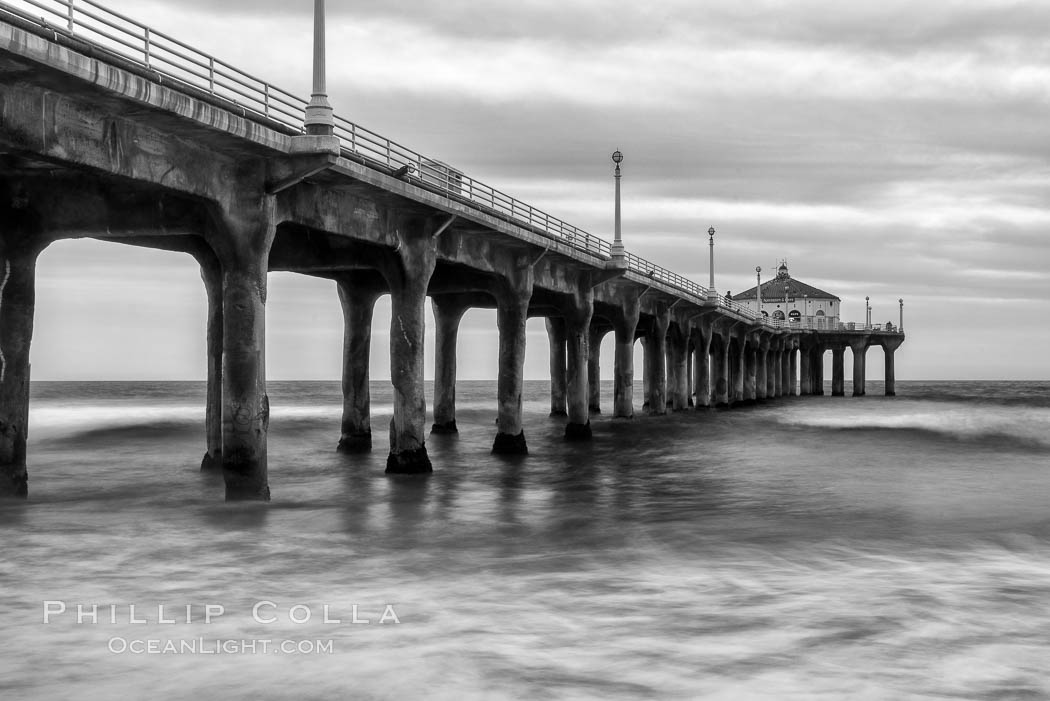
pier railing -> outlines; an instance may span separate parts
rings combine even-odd
[[[277,124],[294,133],[302,133],[306,100],[248,73],[166,34],[110,9],[95,0],[0,0],[0,16],[5,12],[54,34],[75,38],[169,80],[199,90],[252,119]],[[341,138],[343,156],[390,173],[397,171],[408,180],[485,213],[526,228],[602,259],[611,258],[610,243],[440,162],[337,115],[334,132]],[[651,272],[661,281],[692,297],[707,297],[702,287],[663,267],[631,255],[628,269],[643,276]]]

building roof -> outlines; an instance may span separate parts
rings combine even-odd
[[[783,299],[785,284],[788,289],[788,297],[794,297],[798,298],[806,296],[812,299],[828,299],[841,301],[839,297],[792,278],[789,273],[786,260],[779,267],[776,277],[761,284],[763,300],[776,298]],[[738,294],[732,295],[734,301],[757,299],[757,286]]]

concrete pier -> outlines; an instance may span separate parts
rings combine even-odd
[[[39,254],[53,240],[88,237],[194,255],[208,296],[206,442],[202,469],[221,468],[229,500],[268,500],[267,438],[269,410],[265,373],[265,320],[268,271],[283,271],[335,281],[343,313],[343,405],[339,451],[370,450],[369,347],[376,299],[391,294],[390,354],[393,401],[387,472],[426,473],[433,469],[425,444],[424,334],[426,296],[432,297],[437,330],[433,432],[456,432],[456,356],[459,325],[467,308],[495,306],[499,338],[495,453],[527,453],[522,417],[526,317],[545,316],[550,344],[551,415],[567,417],[566,438],[591,439],[589,410],[600,411],[601,334],[615,331],[613,417],[633,417],[634,343],[641,336],[645,358],[645,408],[653,416],[687,408],[695,391],[695,408],[732,405],[795,394],[799,374],[802,394],[822,394],[824,347],[834,350],[834,394],[843,394],[843,354],[848,344],[854,352],[854,395],[864,396],[865,349],[881,344],[885,352],[887,395],[895,393],[894,353],[904,338],[901,328],[848,324],[833,317],[778,324],[714,293],[712,267],[710,290],[626,251],[619,236],[613,245],[552,216],[355,125],[355,140],[337,138],[323,92],[323,71],[315,73],[315,95],[302,122],[269,108],[269,95],[243,83],[245,105],[218,98],[215,88],[110,54],[85,35],[60,33],[28,14],[0,16],[0,65],[11,80],[0,81],[0,423],[0,497],[26,498],[28,491],[26,460],[35,263]]]
[[[670,359],[668,370],[668,390],[670,406],[673,411],[683,411],[688,409],[690,389],[688,381],[689,377],[688,360],[688,338],[679,322],[670,326],[667,341],[667,354]]]
[[[755,378],[756,392],[756,400],[765,400],[768,395],[768,347],[769,341],[767,333],[759,333],[756,343],[756,374]]]
[[[853,355],[853,396],[865,396],[866,353],[869,341],[865,338],[851,340],[849,344]]]
[[[201,463],[201,471],[220,471],[222,467],[222,364],[223,342],[223,315],[222,270],[218,259],[210,248],[202,246],[194,255],[200,267],[201,276],[205,287],[208,309],[206,336],[207,351],[207,381],[205,423],[206,433],[206,451]]]
[[[880,342],[884,350],[884,356],[885,368],[884,372],[885,384],[885,396],[895,396],[895,379],[894,356],[896,350],[903,341],[902,337],[892,339],[884,339]]]
[[[637,292],[625,290],[623,301],[618,314],[613,320],[615,339],[614,368],[614,397],[613,418],[633,418],[634,414],[633,398],[634,376],[634,347],[640,315],[640,306]]]
[[[372,437],[370,418],[370,377],[369,368],[371,344],[371,328],[375,303],[386,287],[382,279],[369,271],[354,271],[342,274],[336,278],[337,290],[342,310],[344,326],[343,333],[342,371],[341,387],[343,400],[340,437],[337,450],[346,453],[358,453],[371,451]]]
[[[566,348],[566,327],[565,320],[560,317],[546,317],[545,322],[550,348],[550,357],[549,364],[551,383],[551,406],[550,417],[567,416],[567,391],[566,368],[567,363]]]
[[[592,414],[601,414],[600,369],[601,344],[607,334],[612,331],[612,327],[605,323],[592,320],[588,344],[588,411]]]
[[[695,350],[694,355],[694,365],[693,376],[696,399],[695,407],[697,410],[710,408],[712,403],[711,372],[711,359],[712,323],[710,318],[700,319],[699,328],[695,329],[693,334]]]
[[[522,260],[504,284],[499,286],[497,293],[497,323],[499,335],[499,363],[497,385],[497,432],[491,452],[499,454],[528,454],[522,420],[522,400],[526,339],[526,326],[529,304],[533,289],[533,269]]]
[[[714,403],[716,407],[725,408],[730,406],[731,379],[730,358],[730,346],[728,333],[723,333],[718,336],[716,350],[712,353],[713,363],[712,370],[714,389]]]
[[[832,396],[844,396],[844,347],[840,345],[836,345],[832,347]]]
[[[246,193],[225,209],[222,218],[223,229],[215,235],[215,244],[223,270],[223,363],[222,462],[227,500],[270,500],[267,472],[267,440],[269,405],[265,382],[265,313],[268,256],[275,232],[274,201],[272,197],[254,197]]]
[[[670,311],[665,307],[659,306],[654,312],[651,326],[646,336],[645,349],[645,363],[648,380],[649,392],[647,399],[649,415],[662,415],[666,413],[666,394],[667,376],[665,364],[666,360],[667,344],[666,340],[670,319]]]
[[[456,390],[458,330],[463,316],[469,308],[469,303],[464,300],[461,295],[451,294],[431,296],[432,308],[435,319],[435,362],[433,423],[431,433],[450,434],[458,432],[456,421]]]
[[[799,352],[799,392],[800,396],[808,396],[813,394],[812,381],[812,346],[809,344],[801,344]]]
[[[398,242],[394,259],[385,264],[382,271],[390,288],[392,306],[390,336],[391,380],[394,389],[393,414],[390,424],[390,452],[385,472],[399,474],[431,473],[432,465],[425,446],[426,402],[424,388],[424,350],[425,304],[428,285],[436,264],[436,246],[433,238],[434,222],[425,218],[393,212],[386,225]]]
[[[30,368],[29,356],[33,329],[35,301],[35,278],[36,260],[44,245],[27,231],[33,224],[27,220],[27,212],[0,208],[0,275],[0,498],[26,499],[28,493],[27,452]]]
[[[592,436],[588,407],[589,398],[588,383],[588,371],[590,324],[593,311],[593,291],[588,283],[574,295],[569,302],[565,304],[566,340],[567,409],[568,417],[565,432],[566,440],[590,440]]]

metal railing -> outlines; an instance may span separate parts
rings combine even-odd
[[[165,80],[196,90],[240,111],[247,118],[280,125],[292,133],[303,133],[303,119],[307,101],[196,49],[183,42],[117,12],[108,9],[95,0],[0,0],[0,18],[6,13],[54,34],[56,42],[59,35],[77,40],[149,71],[158,81]],[[335,135],[341,139],[343,156],[388,173],[401,170],[405,179],[457,202],[522,227],[606,261],[612,257],[610,243],[452,168],[339,116],[335,117]],[[707,304],[707,288],[668,269],[627,252],[627,270],[677,291],[684,299],[698,305]],[[788,323],[765,318],[720,295],[717,304],[771,328],[792,327]]]

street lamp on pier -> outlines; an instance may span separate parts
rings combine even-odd
[[[897,301],[899,301],[900,312],[899,319],[899,326],[898,331],[903,333],[903,299],[901,298]]]
[[[709,260],[709,280],[708,299],[713,299],[717,300],[717,294],[714,279],[714,241],[715,229],[711,226],[708,230],[709,238],[709,247],[710,251]]]
[[[757,265],[755,269],[756,273],[757,286],[756,289],[758,312],[760,320],[762,317],[762,307],[761,284],[761,267]]]
[[[871,328],[871,315],[870,296],[865,296],[866,304],[866,324],[865,328]]]
[[[325,0],[315,0],[314,5],[313,68],[312,92],[310,101],[305,110],[304,126],[307,134],[317,136],[332,136],[334,132],[334,116],[332,107],[327,98],[325,71]]]
[[[613,152],[611,157],[615,165],[614,177],[615,183],[614,235],[614,241],[611,248],[611,254],[614,259],[625,257],[625,249],[622,241],[621,222],[621,173],[620,164],[623,159],[623,154],[618,149]]]

